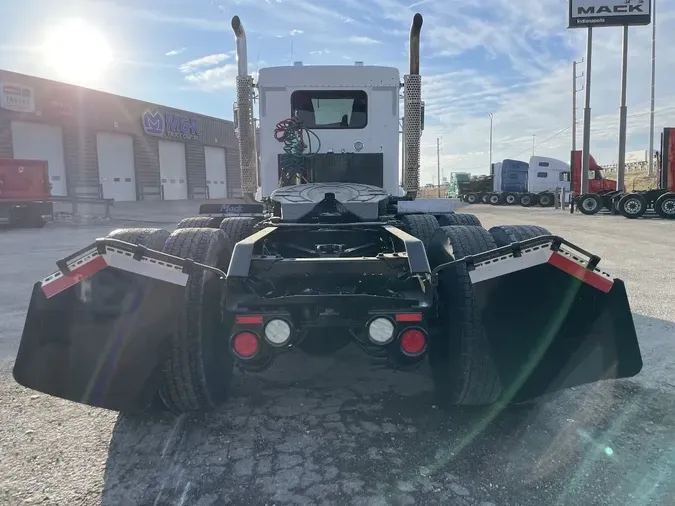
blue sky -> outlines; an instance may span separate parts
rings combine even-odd
[[[446,0],[121,0],[99,1],[67,0],[25,0],[0,3],[0,19],[6,20],[0,35],[0,68],[70,82],[219,117],[231,118],[236,66],[230,20],[235,13],[241,17],[249,39],[249,70],[301,60],[307,64],[352,64],[357,59],[369,64],[397,66],[404,73],[407,65],[407,35],[413,14],[420,11],[425,17],[422,38],[423,95],[427,105],[427,127],[423,139],[423,182],[430,182],[435,174],[436,137],[442,137],[441,163],[444,171],[465,170],[477,173],[488,171],[488,112],[494,112],[494,160],[510,157],[527,160],[531,154],[533,134],[537,154],[567,159],[571,145],[571,111],[572,61],[585,55],[585,30],[566,30],[567,0],[464,0],[460,3]],[[595,29],[592,96],[593,118],[592,153],[602,163],[615,163],[617,147],[621,28]],[[647,149],[651,28],[630,28],[628,151]],[[108,65],[99,64],[106,58],[84,63],[82,72],[68,72],[49,61],[44,44],[52,30],[64,25],[77,17],[85,27],[99,33],[108,49]],[[675,58],[667,50],[675,44],[675,5],[659,0],[659,39],[656,131],[665,126],[675,126],[675,91],[671,91],[675,70]],[[578,101],[578,143],[580,147],[583,91]],[[93,59],[97,45],[91,42],[82,56]]]

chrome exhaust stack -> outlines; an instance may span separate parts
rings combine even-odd
[[[257,176],[257,156],[255,144],[255,131],[253,109],[253,100],[254,88],[253,77],[248,74],[247,42],[244,28],[239,17],[235,15],[230,22],[235,36],[238,71],[238,75],[236,79],[237,99],[237,119],[235,125],[239,146],[242,193],[246,200],[253,201],[258,187]]]
[[[416,13],[413,20],[410,31],[409,74],[404,76],[404,140],[403,186],[406,194],[414,198],[418,192],[420,176],[420,147],[422,123],[421,77],[419,73],[420,67],[420,34],[423,22],[422,14]]]

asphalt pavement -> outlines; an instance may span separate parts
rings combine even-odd
[[[88,225],[51,225],[42,230],[0,231],[0,504],[109,505],[332,505],[555,506],[559,505],[672,506],[675,495],[675,234],[675,223],[661,220],[628,220],[618,216],[588,217],[550,209],[496,208],[481,205],[469,207],[486,225],[536,223],[602,257],[600,267],[626,282],[644,359],[644,370],[634,378],[578,387],[531,407],[499,411],[441,410],[435,403],[426,366],[412,373],[393,372],[351,347],[327,358],[308,357],[300,352],[282,357],[265,374],[236,374],[230,400],[219,411],[202,415],[127,417],[38,394],[14,383],[11,372],[33,283],[55,270],[54,261],[118,227],[117,221]]]

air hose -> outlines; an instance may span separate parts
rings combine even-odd
[[[283,154],[281,158],[279,186],[287,186],[295,184],[298,179],[302,183],[310,183],[308,170],[305,164],[306,159],[320,152],[321,142],[316,133],[309,129],[303,126],[302,122],[296,116],[277,123],[274,134],[275,139],[279,142],[283,143]],[[314,137],[318,144],[316,151],[312,151],[312,137]]]

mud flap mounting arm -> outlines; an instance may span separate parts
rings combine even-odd
[[[134,244],[110,238],[99,238],[92,244],[56,262],[58,271],[43,279],[42,286],[45,295],[49,298],[100,271],[109,267],[180,285],[185,286],[189,275],[196,269],[202,269],[211,272],[224,281],[227,276],[225,272],[217,268],[154,250],[141,245]]]
[[[514,243],[482,253],[461,258],[439,265],[432,270],[432,283],[436,286],[438,282],[438,276],[441,271],[461,262],[466,265],[468,271],[472,273],[472,279],[474,283],[484,279],[488,279],[514,271],[525,269],[546,262],[587,283],[591,282],[597,288],[607,292],[611,287],[612,281],[609,275],[598,270],[597,267],[600,261],[600,257],[590,253],[558,236],[549,235],[534,238]]]

